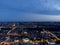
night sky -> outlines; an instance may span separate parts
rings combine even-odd
[[[21,22],[26,21],[60,21],[60,0],[0,0],[0,21],[23,21]]]

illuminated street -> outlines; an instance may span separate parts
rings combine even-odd
[[[55,26],[57,30],[59,26],[58,26],[60,23],[59,24],[55,23],[46,23],[48,22],[44,23],[39,22],[41,23],[22,23],[24,22],[20,23],[16,23],[18,22],[13,23],[9,23],[5,22],[7,23],[1,23],[0,26],[0,45],[6,44],[4,45],[8,44],[6,45],[16,45],[14,44],[19,45],[19,44],[22,45],[35,45],[33,44],[39,45],[43,45],[41,44],[49,45],[47,44],[52,45],[54,45],[58,42],[60,42],[60,34],[59,36],[60,32],[60,31],[56,30],[58,31],[54,31],[55,27],[54,29]],[[51,29],[52,27],[53,31]],[[51,25],[51,26],[50,27],[50,25]],[[47,28],[47,26],[48,26],[48,27]]]

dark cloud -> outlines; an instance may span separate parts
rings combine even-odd
[[[44,16],[42,17],[37,15],[60,15],[60,0],[0,0],[0,20],[3,20],[4,21],[4,20],[7,21],[7,19],[11,21],[12,20],[13,21],[13,20],[16,20],[17,21],[18,20],[19,21],[19,20],[22,21],[22,20],[26,20],[27,21],[28,20],[29,21],[30,20],[31,21],[32,20],[33,21],[33,20],[41,20],[41,19],[44,20],[44,19],[47,20],[48,19],[48,16],[45,16],[46,18],[44,18]],[[56,18],[56,16],[55,17],[54,19]],[[35,16],[34,14],[36,14]],[[53,19],[51,19],[52,21]],[[29,20],[28,17],[29,17]],[[39,19],[36,19],[39,18]],[[58,19],[59,20],[60,18]],[[33,14],[33,16],[32,15]],[[33,17],[31,18],[31,17]],[[31,16],[30,15],[31,15]],[[30,17],[29,16],[30,16]],[[36,16],[36,17],[35,17]],[[53,16],[52,16],[53,17]],[[19,19],[18,18],[19,18]],[[57,20],[57,19],[56,20]]]
[[[14,10],[26,12],[38,13],[43,14],[53,14],[51,15],[55,14],[53,15],[58,14],[60,14],[59,11],[60,13],[60,0],[3,0],[5,1],[0,1],[0,6],[2,3],[2,8],[14,9]],[[54,12],[55,12],[55,13],[54,14]]]
[[[0,6],[2,3],[2,8],[5,8],[10,9],[16,11],[14,10],[18,11],[27,12],[34,13],[45,14],[49,15],[49,14],[53,15],[57,14],[56,15],[58,14],[59,16],[60,12],[59,14],[60,10],[60,0],[11,0],[7,1],[9,0],[3,0],[5,1],[0,1]]]

